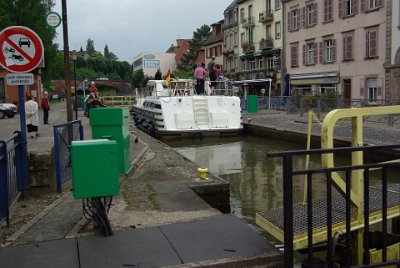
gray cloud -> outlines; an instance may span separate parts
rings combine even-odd
[[[91,38],[94,42],[96,50],[103,52],[104,47],[107,43],[110,50],[118,56],[120,60],[125,60],[131,63],[134,56],[142,52],[151,52],[166,51],[171,44],[178,38],[192,38],[193,31],[205,24],[209,25],[222,19],[224,10],[233,0],[204,0],[200,1],[192,0],[113,0],[75,0],[67,1],[69,42],[70,50],[79,50],[81,46],[85,49],[87,39]],[[62,32],[62,24],[57,29],[58,36],[56,40],[62,50],[63,45]],[[61,4],[59,0],[54,10],[61,15]]]

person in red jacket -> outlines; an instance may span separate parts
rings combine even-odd
[[[44,114],[43,116],[44,124],[49,124],[48,121],[50,106],[49,107],[48,93],[49,92],[45,91],[41,101],[41,107],[43,110]]]

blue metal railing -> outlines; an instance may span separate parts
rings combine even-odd
[[[23,150],[22,148],[23,142],[21,138],[21,131],[16,131],[12,137],[5,141],[0,141],[0,221],[6,219],[8,226],[9,224],[9,213],[10,215],[9,207],[18,198],[20,191],[27,189],[29,187],[28,182],[28,178],[24,176],[23,167],[27,165],[22,162],[27,161],[27,156],[23,154]]]
[[[72,175],[71,163],[70,146],[73,140],[84,140],[83,128],[80,120],[77,120],[66,123],[57,125],[54,126],[55,157],[56,175],[57,192],[60,193],[62,190],[62,183],[63,183],[71,179]]]

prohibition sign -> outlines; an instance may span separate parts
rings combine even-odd
[[[39,36],[29,28],[20,26],[14,26],[6,28],[0,32],[0,65],[11,72],[22,73],[28,72],[36,68],[39,64],[44,54],[44,50],[42,42]]]

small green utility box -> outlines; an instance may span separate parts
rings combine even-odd
[[[258,96],[254,95],[248,95],[247,98],[247,112],[250,113],[257,113],[258,111]]]
[[[119,171],[124,174],[128,174],[132,167],[131,165],[130,152],[129,112],[128,108],[118,107],[114,107],[110,108],[98,108],[90,110],[90,123],[92,130],[92,139],[102,139],[106,138],[117,141],[118,146],[118,151]]]
[[[119,176],[117,152],[117,142],[112,140],[104,139],[99,139],[93,140],[72,141],[71,148],[72,172],[73,195],[75,199],[89,198],[96,197],[118,195],[119,193]]]

